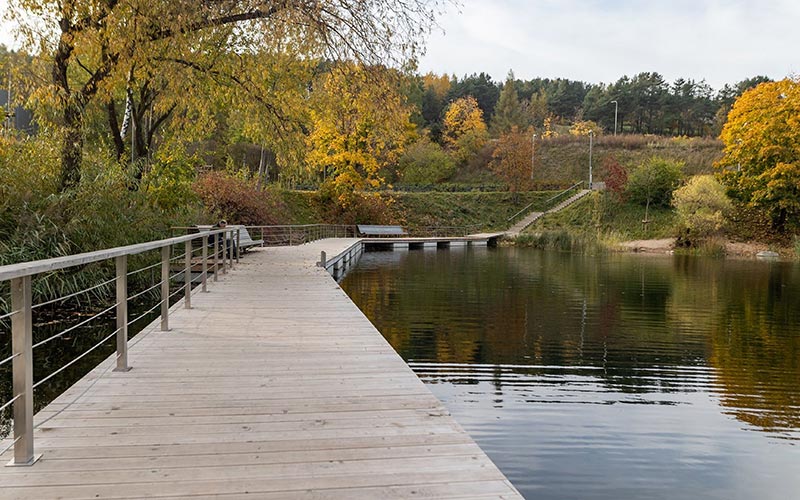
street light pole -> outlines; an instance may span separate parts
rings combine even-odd
[[[614,123],[614,136],[618,135],[617,134],[617,127],[618,107],[618,102],[619,101],[615,100],[610,102],[615,104]]]
[[[592,157],[593,141],[594,131],[590,129],[589,134],[590,141],[589,148],[589,188],[591,191],[592,187]]]
[[[530,178],[532,182],[534,178],[535,154],[535,140],[537,136],[534,132],[532,135],[532,139],[531,146],[532,144],[531,161],[531,173]]]

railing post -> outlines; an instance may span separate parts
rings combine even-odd
[[[236,263],[239,264],[240,258],[240,251],[241,229],[237,227],[236,234],[236,249],[235,253],[236,257]]]
[[[293,233],[292,228],[293,227],[289,226],[289,246],[292,246],[292,242],[293,238],[292,239]]]
[[[14,459],[7,465],[20,466],[30,466],[40,457],[34,456],[33,435],[33,404],[32,307],[31,276],[25,276],[20,278],[11,279],[11,293],[12,311],[18,311],[12,317],[12,350],[15,357],[12,363],[13,391],[13,397],[18,398],[13,403]]]
[[[261,242],[262,240],[261,247],[267,246],[266,245],[266,241],[264,237],[264,226],[261,226],[260,230],[261,234]]]
[[[161,296],[162,300],[161,305],[161,331],[169,331],[169,326],[168,320],[169,308],[170,270],[169,266],[170,262],[170,245],[166,245],[161,248],[162,265],[161,266]]]
[[[218,248],[219,236],[220,235],[216,234],[212,236],[214,237],[213,244],[213,256],[214,254],[213,268],[214,274],[213,279],[214,283],[218,281],[219,267],[219,259]]]
[[[207,287],[207,260],[208,256],[207,252],[208,240],[208,236],[203,234],[202,239],[202,276],[201,280],[202,286],[202,292],[208,292]]]
[[[191,276],[192,244],[192,240],[185,241],[185,265],[184,278],[185,286],[184,305],[186,309],[191,309],[191,286],[192,280]]]
[[[116,342],[117,355],[115,371],[120,372],[126,372],[130,370],[128,363],[128,307],[127,272],[127,255],[123,255],[115,258],[116,275],[116,325],[117,329]]]
[[[326,252],[321,250],[320,255],[320,261],[317,263],[318,267],[323,267],[321,268],[325,269],[327,265],[327,261]]]
[[[227,274],[228,267],[227,258],[227,230],[223,230],[221,234],[221,238],[222,260],[222,274]]]

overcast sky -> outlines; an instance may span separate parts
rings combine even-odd
[[[419,70],[461,75],[486,71],[496,80],[503,80],[510,68],[518,78],[563,77],[595,83],[616,81],[620,76],[655,70],[671,81],[679,77],[705,80],[715,88],[760,74],[776,79],[800,72],[800,0],[495,0],[461,0],[460,7],[452,7],[439,19],[445,34],[438,30],[429,38],[427,54],[421,58]],[[4,24],[0,26],[0,44],[13,45],[9,26]],[[5,13],[9,0],[0,0],[0,12]]]
[[[679,77],[705,80],[715,88],[760,74],[776,79],[800,72],[800,0],[668,0],[656,1],[634,0],[463,0],[460,8],[451,8],[439,21],[446,33],[436,32],[429,38],[427,54],[420,60],[420,70],[454,74],[460,77],[475,72],[487,72],[496,80],[504,80],[509,69],[513,69],[517,78],[563,77],[591,82],[613,82],[623,75],[631,75],[645,71],[657,71],[671,81]]]

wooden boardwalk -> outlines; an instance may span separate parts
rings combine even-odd
[[[170,317],[171,332],[160,332],[156,322],[133,340],[129,355],[132,370],[126,373],[112,372],[113,360],[109,358],[36,416],[35,447],[44,456],[32,467],[0,467],[0,498],[105,498],[217,496],[267,499],[468,498],[520,498],[518,493],[324,270],[313,266],[321,250],[334,257],[356,240],[331,239],[296,247],[258,249],[206,293],[195,293],[190,311],[178,303]],[[0,458],[9,461],[10,451]]]

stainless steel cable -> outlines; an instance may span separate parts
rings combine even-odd
[[[50,341],[60,337],[78,328],[103,315],[116,308],[117,304],[115,304],[93,316],[77,324],[70,327],[63,331],[48,338],[33,345],[32,348],[36,348]]]
[[[117,334],[121,329],[117,329],[98,343],[74,359],[46,377],[34,384],[33,384],[32,388],[34,389],[55,376],[84,357],[99,347],[104,343]]]
[[[10,317],[21,312],[22,311],[17,310],[15,311],[13,311],[0,315],[0,320],[2,320]]]
[[[13,447],[23,436],[20,436],[15,439],[5,448],[1,451],[0,450],[0,455],[4,454],[5,453]]]
[[[147,293],[151,291],[156,288],[160,287],[163,281],[164,280],[160,281],[154,285],[147,289],[130,296],[128,298],[129,301]]]
[[[32,306],[31,309],[34,309],[48,305],[66,300],[73,297],[83,294],[90,291],[107,285],[114,282],[117,278],[113,278],[103,282],[99,284],[77,292],[61,297],[54,299],[38,304]]]
[[[127,275],[130,276],[153,268],[161,265],[161,261],[157,262],[157,263],[147,266],[143,268],[128,272]]]
[[[163,299],[157,303],[151,308],[133,320],[129,321],[127,324],[129,326],[143,318],[147,315],[154,311],[157,308],[165,301]]]
[[[1,406],[0,407],[0,412],[1,412],[11,405],[18,399],[23,395],[19,394]]]
[[[1,366],[11,361],[15,358],[21,355],[20,353],[17,353],[10,356],[1,361],[0,362],[0,366]]]

